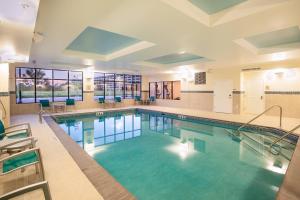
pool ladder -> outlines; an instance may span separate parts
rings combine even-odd
[[[240,135],[240,131],[247,126],[251,124],[250,123],[257,119],[267,112],[275,108],[278,108],[279,110],[279,127],[282,131],[282,110],[283,110],[281,106],[277,105],[274,105],[268,108],[264,111],[250,120],[246,123],[245,123],[238,128],[236,132],[237,135]],[[289,136],[290,135],[294,133],[294,131],[295,131],[300,128],[300,124],[299,124],[282,136],[276,140],[272,143],[271,142],[270,148],[270,152],[275,155],[278,155],[280,152],[280,150],[278,151],[274,148],[277,143],[278,143]],[[272,149],[274,149],[277,151],[272,151]]]
[[[281,141],[285,138],[294,133],[294,131],[295,131],[300,128],[300,124],[299,124],[285,134],[273,142],[270,146],[270,152],[275,155],[277,155],[280,153],[280,149],[279,151],[274,148],[276,144]],[[275,149],[273,150],[275,150],[275,152],[271,150]]]
[[[246,123],[245,123],[238,128],[236,132],[239,135],[242,128],[244,128],[249,125],[252,123],[250,122],[252,122],[259,118],[267,112],[275,108],[278,108],[279,110],[279,127],[281,130],[282,124],[282,107],[278,105],[274,105],[268,108],[264,111],[253,118]]]

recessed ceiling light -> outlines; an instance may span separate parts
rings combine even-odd
[[[178,53],[180,54],[185,54],[186,52],[185,51],[181,51],[181,52]]]
[[[280,61],[288,59],[287,58],[287,54],[285,53],[275,53],[273,54],[272,55],[272,59],[271,57],[272,61]]]

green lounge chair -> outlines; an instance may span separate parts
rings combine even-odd
[[[1,119],[0,121],[0,140],[4,139],[5,137],[10,139],[14,139],[23,138],[31,136],[31,130],[30,125],[29,123],[19,124],[11,126],[5,128],[3,123]]]
[[[44,194],[45,200],[52,200],[52,199],[48,183],[47,181],[42,181],[40,182],[39,182],[32,184],[29,185],[15,190],[7,193],[1,196],[0,197],[1,200],[8,200],[25,194],[29,192],[31,192],[37,190],[42,189]]]
[[[18,152],[23,151],[26,149],[30,148],[34,148],[37,141],[34,137],[30,137],[17,139],[9,139],[5,137],[5,138],[0,141],[0,155],[4,153],[12,154]]]
[[[99,97],[98,102],[98,103],[103,104],[105,103],[105,99],[103,97]]]
[[[40,110],[42,111],[46,109],[47,111],[47,109],[50,110],[51,110],[51,108],[49,100],[40,100]]]
[[[114,98],[114,106],[118,104],[122,103],[122,101],[121,97],[118,97],[118,96]]]
[[[0,166],[2,166],[2,171],[0,172],[0,176],[2,176],[13,172],[14,171],[27,167],[34,165],[35,165],[36,169],[36,173],[38,173],[41,171],[40,175],[43,180],[44,180],[44,171],[41,159],[40,152],[39,148],[34,148],[32,149],[27,150],[11,155],[6,157],[0,160]]]
[[[135,104],[140,104],[141,102],[141,97],[139,96],[135,96],[135,100],[134,98],[135,102]]]
[[[66,108],[71,107],[75,107],[75,99],[68,98],[70,99],[66,99]]]
[[[47,182],[45,179],[43,164],[42,159],[39,148],[33,148],[35,149],[26,150],[16,154],[9,156],[6,157],[0,160],[0,166],[2,166],[0,174],[0,176],[4,176],[18,170],[23,170],[28,167],[33,166],[35,166],[36,172],[36,173],[40,175],[42,182],[40,182],[20,188],[16,190],[12,191],[1,196],[0,199],[9,199],[26,193],[37,189],[42,188],[44,192],[45,198],[47,200],[51,200],[51,197],[49,189]]]
[[[150,96],[149,100],[150,104],[154,104],[156,100],[154,96]]]
[[[0,119],[0,154],[4,152],[10,152],[23,150],[29,147],[34,147],[35,145],[36,140],[34,140],[31,136],[31,129],[29,124],[28,123],[24,124],[19,124],[15,125],[5,128],[3,123]]]
[[[105,108],[105,102],[106,104],[105,99],[104,97],[99,97],[98,99],[98,103],[104,106],[102,107]]]
[[[115,99],[115,103],[121,103],[122,101],[121,97],[115,97],[114,101]]]

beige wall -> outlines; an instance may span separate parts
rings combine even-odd
[[[279,105],[283,107],[283,116],[286,117],[300,118],[300,70],[299,68],[276,68],[272,69],[259,70],[256,75],[263,79],[265,92],[265,99],[264,97],[265,108],[271,107],[273,105]],[[266,114],[273,115],[278,115],[278,111],[274,110]],[[243,71],[243,77],[247,77],[248,73]],[[246,108],[244,104],[242,111]]]
[[[233,91],[240,91],[240,69],[230,69],[232,70],[224,69],[214,69],[207,72],[205,85],[194,85],[194,75],[193,73],[187,77],[181,74],[167,74],[153,75],[147,76],[148,82],[165,81],[173,81],[177,80],[181,81],[181,100],[171,100],[157,99],[157,105],[174,107],[178,107],[196,109],[207,111],[213,111],[213,92],[214,82],[217,80],[228,80],[228,79],[233,81]],[[240,94],[233,94],[233,113],[240,113],[240,105],[241,101],[240,98]]]

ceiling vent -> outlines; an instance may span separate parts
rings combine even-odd
[[[243,71],[254,71],[261,70],[261,68],[257,67],[253,68],[245,68],[241,70]]]

